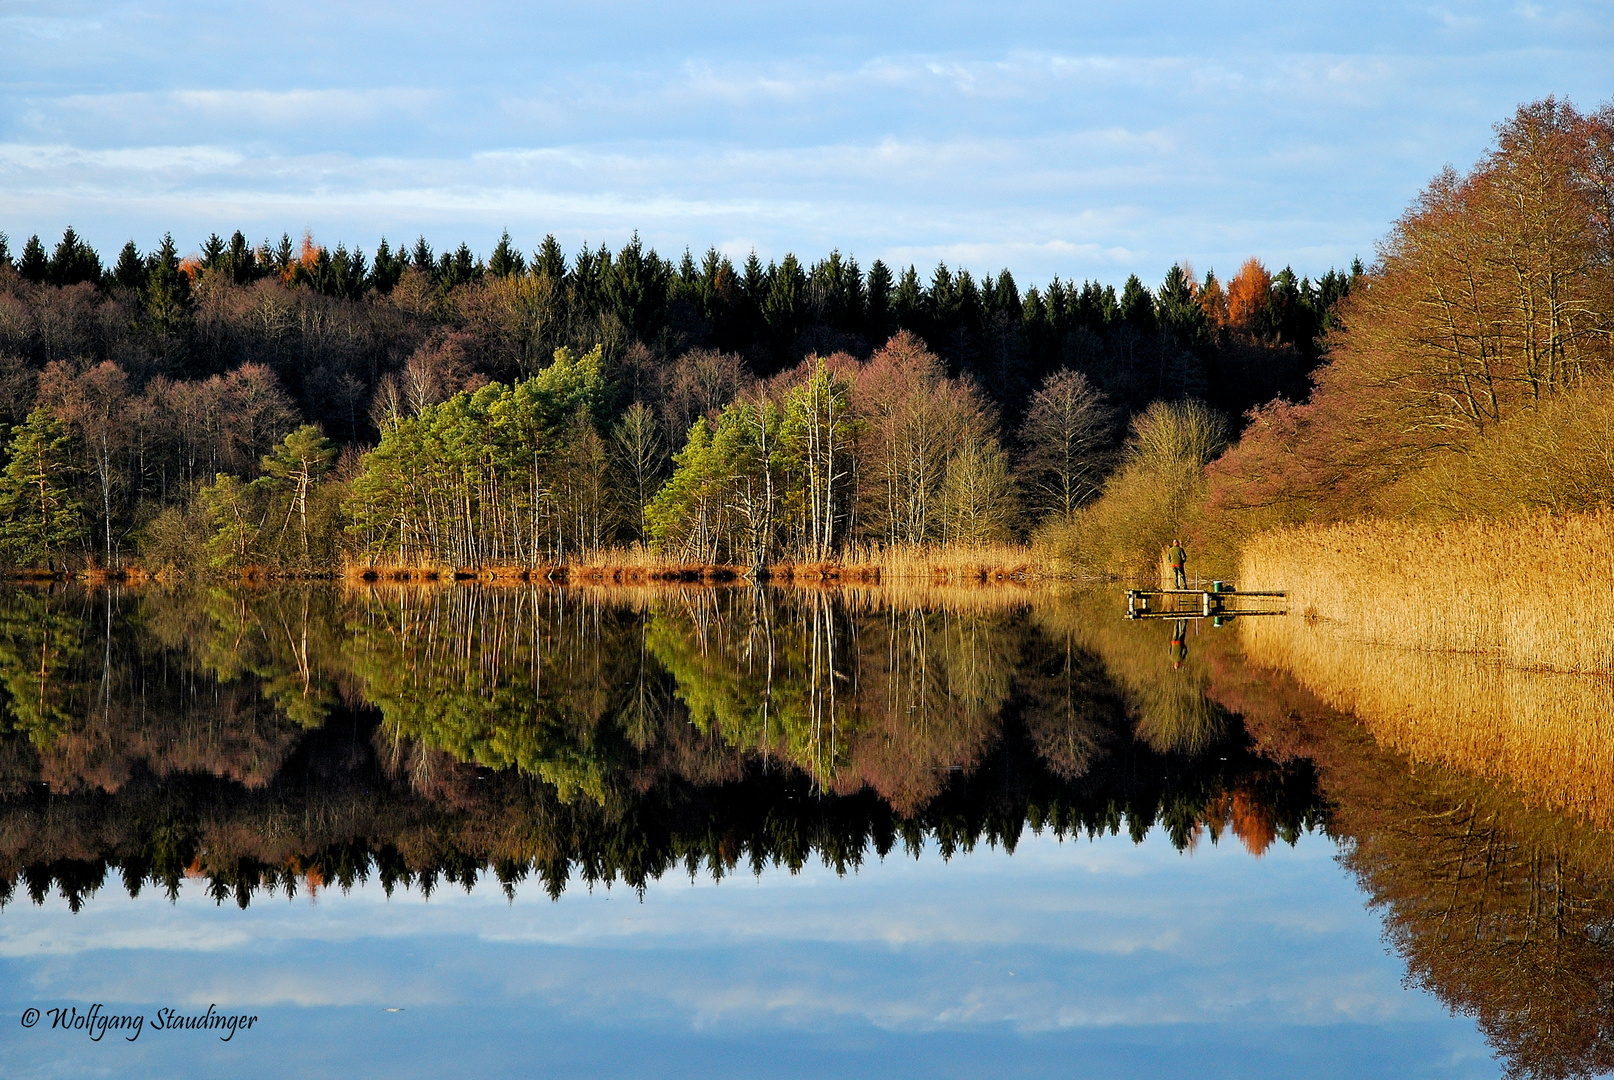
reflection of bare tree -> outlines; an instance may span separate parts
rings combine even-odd
[[[1073,639],[1067,636],[1044,656],[1040,665],[1031,663],[1019,678],[1027,699],[1023,715],[1034,746],[1052,772],[1072,781],[1086,774],[1115,739],[1114,718],[1124,714],[1124,706],[1100,660],[1077,647]]]

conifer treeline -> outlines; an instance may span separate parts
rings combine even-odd
[[[170,237],[149,254],[130,243],[108,263],[69,228],[53,249],[32,236],[14,258],[0,237],[0,423],[7,424],[0,546],[10,563],[121,562],[142,546],[164,557],[207,538],[214,562],[326,566],[351,547],[457,562],[554,560],[608,543],[655,542],[683,557],[764,560],[782,555],[827,557],[849,540],[919,541],[1010,536],[1077,505],[1094,486],[1129,416],[1154,401],[1200,398],[1231,415],[1305,387],[1330,310],[1361,269],[1311,282],[1249,262],[1228,282],[1174,267],[1159,288],[1054,282],[1021,292],[1008,270],[982,279],[939,265],[929,278],[833,254],[817,262],[665,258],[637,241],[565,254],[552,236],[525,256],[506,235],[488,257],[382,243],[376,251],[211,236],[188,258]],[[589,368],[587,388],[520,389],[533,376],[556,384],[555,357]],[[682,476],[683,499],[656,496],[670,475]]]

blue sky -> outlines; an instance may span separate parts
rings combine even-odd
[[[1554,93],[1589,108],[1614,96],[1614,4],[992,4],[518,3],[146,2],[0,1],[0,231],[53,238],[71,223],[106,253],[131,238],[147,248],[167,229],[191,250],[211,231],[241,227],[254,239],[287,231],[372,246],[381,235],[490,249],[504,226],[527,249],[553,231],[570,251],[583,241],[619,244],[635,230],[665,253],[714,244],[734,255],[851,252],[864,259],[1012,269],[1023,284],[1060,276],[1157,281],[1176,259],[1228,272],[1250,253],[1313,275],[1371,248],[1424,182],[1446,163],[1466,166],[1485,150],[1493,125],[1524,101]]]
[[[509,904],[495,885],[386,899],[378,887],[218,907],[191,882],[175,906],[149,891],[132,903],[113,881],[75,917],[61,901],[12,903],[0,916],[0,1042],[9,1080],[88,1075],[368,1076],[912,1076],[1134,1076],[1495,1077],[1500,1070],[1471,1019],[1451,1016],[1432,994],[1402,986],[1403,966],[1383,946],[1381,925],[1321,834],[1253,859],[1234,841],[1177,854],[1158,829],[1139,847],[1124,835],[1091,841],[1025,836],[1013,857],[986,848],[944,863],[931,848],[917,862],[897,854],[843,879],[820,867],[694,883],[675,873],[649,887],[642,904],[631,891],[572,888],[555,904],[530,883]],[[115,1013],[219,1007],[263,1016],[263,1026],[224,1045],[191,1035],[146,1032],[129,1044],[18,1026],[23,1009],[96,1003]]]

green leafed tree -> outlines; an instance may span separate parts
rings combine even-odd
[[[215,570],[238,570],[253,563],[257,555],[257,546],[261,529],[260,490],[229,474],[218,474],[213,483],[199,489],[198,498],[209,522],[211,533],[204,547],[208,565]]]
[[[315,425],[305,424],[287,435],[281,443],[262,459],[263,477],[257,482],[271,488],[286,502],[286,508],[279,531],[283,537],[296,517],[302,558],[305,562],[310,554],[309,533],[309,507],[310,495],[314,488],[329,472],[337,457],[336,447]]]
[[[37,283],[44,283],[49,277],[49,261],[44,246],[37,235],[32,235],[26,243],[16,265],[17,272],[25,280]]]
[[[48,409],[36,408],[13,434],[9,447],[9,460],[0,479],[0,549],[13,565],[55,567],[55,563],[83,540],[85,529],[82,507],[73,494],[72,483],[75,471],[70,453],[70,438],[60,420]]]

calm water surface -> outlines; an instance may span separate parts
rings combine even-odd
[[[1419,1076],[1574,1075],[1608,1067],[1613,946],[1604,835],[1568,825],[1468,776],[1406,763],[1282,675],[1247,665],[1231,628],[1122,623],[1114,599],[1023,592],[459,589],[428,591],[9,592],[1,595],[0,882],[0,1076],[624,1075],[717,1076]],[[213,1031],[151,1029],[159,1010],[207,1011],[258,1016],[226,1043]],[[139,1038],[52,1029],[51,1011],[144,1017]]]

